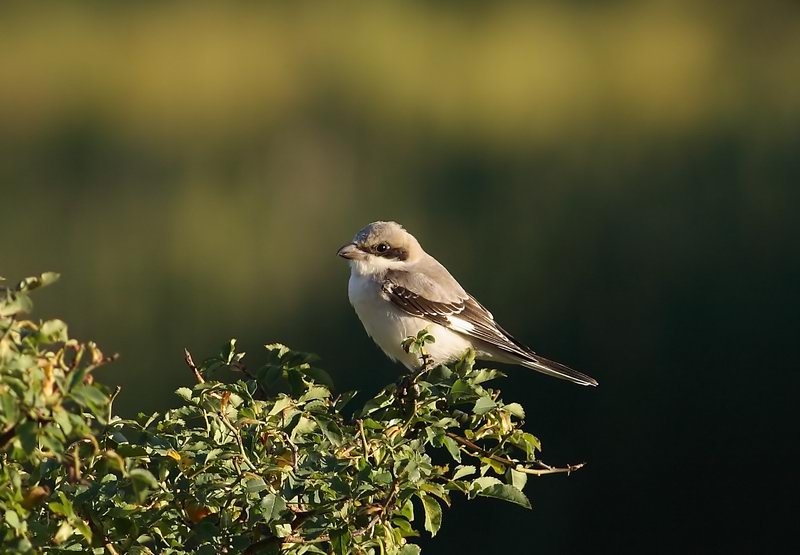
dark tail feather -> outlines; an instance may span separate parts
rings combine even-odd
[[[594,379],[557,362],[545,358],[537,354],[525,359],[520,359],[520,364],[548,375],[562,379],[568,380],[581,385],[588,386],[597,386],[598,382]]]

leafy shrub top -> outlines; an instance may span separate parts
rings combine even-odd
[[[360,406],[354,406],[354,392],[336,394],[328,374],[316,366],[316,357],[276,344],[266,346],[266,362],[249,369],[232,339],[217,355],[197,364],[185,353],[196,384],[177,390],[182,405],[169,411],[126,420],[115,415],[112,404],[117,392],[94,381],[93,372],[109,360],[94,343],[69,339],[66,325],[57,319],[38,323],[18,318],[32,307],[27,293],[58,278],[56,274],[44,274],[0,291],[0,530],[4,552],[89,551],[96,553],[379,553],[417,554],[420,548],[409,541],[424,529],[435,536],[442,523],[442,507],[450,504],[452,495],[495,497],[530,508],[523,490],[528,476],[573,471],[581,465],[553,469],[538,460],[539,440],[522,429],[524,410],[518,403],[505,403],[487,383],[504,375],[495,370],[476,368],[473,353],[452,365],[429,368],[391,384]],[[404,343],[405,348],[425,358],[425,345],[436,340],[424,331]]]

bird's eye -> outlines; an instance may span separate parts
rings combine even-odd
[[[386,253],[390,248],[390,246],[386,243],[379,243],[375,248],[376,252],[380,253],[381,254]]]

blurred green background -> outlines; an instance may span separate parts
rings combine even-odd
[[[0,274],[13,279],[51,269],[63,273],[62,282],[38,295],[37,315],[67,319],[73,332],[122,355],[101,377],[124,388],[116,406],[127,415],[175,405],[174,389],[193,380],[182,362],[182,346],[201,358],[235,335],[257,364],[262,343],[278,341],[320,354],[341,388],[372,393],[399,372],[368,340],[346,299],[347,267],[334,254],[364,223],[396,218],[517,336],[543,353],[598,378],[601,387],[590,390],[514,368],[502,386],[507,399],[523,403],[549,463],[590,462],[579,474],[529,482],[533,513],[491,501],[457,502],[438,537],[423,541],[427,553],[764,552],[796,537],[797,498],[798,370],[800,118],[800,10],[795,2],[572,1],[522,5],[516,2],[358,3],[272,2],[4,3],[0,11],[0,212],[3,222]]]

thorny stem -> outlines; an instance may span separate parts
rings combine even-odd
[[[526,474],[538,476],[549,474],[564,473],[568,474],[585,466],[585,463],[581,463],[564,467],[553,467],[537,461],[532,462],[540,468],[530,468],[518,461],[499,456],[486,450],[469,440],[452,432],[447,432],[447,436],[451,438],[461,445],[468,454],[475,457],[482,456],[499,463],[505,466]]]

